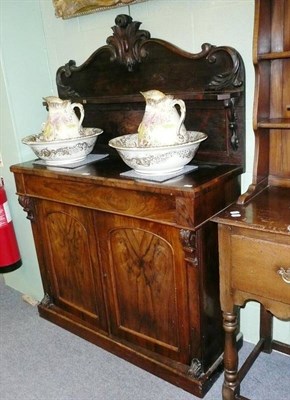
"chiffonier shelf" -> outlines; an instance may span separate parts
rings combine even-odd
[[[99,48],[79,68],[73,60],[58,69],[56,79],[59,97],[82,103],[85,111],[84,127],[101,127],[104,132],[99,136],[93,152],[110,155],[101,161],[75,169],[39,165],[29,162],[12,166],[20,202],[31,221],[45,296],[38,309],[41,316],[196,395],[202,397],[222,371],[224,337],[219,299],[218,243],[217,226],[210,218],[236,200],[240,194],[240,177],[244,170],[245,156],[245,76],[243,62],[238,52],[232,47],[203,44],[199,54],[188,53],[163,40],[151,38],[148,31],[140,30],[140,23],[125,15],[119,15],[107,44]],[[184,100],[186,105],[186,118],[184,122],[187,129],[205,132],[209,136],[201,145],[192,163],[199,167],[194,171],[160,183],[141,178],[131,180],[119,174],[129,169],[107,142],[117,136],[136,132],[144,114],[145,103],[139,91],[157,89]]]
[[[290,321],[290,145],[290,0],[255,0],[255,18],[253,48],[253,60],[255,68],[256,80],[254,103],[253,124],[255,136],[255,149],[253,175],[253,180],[247,191],[239,197],[238,201],[214,217],[213,220],[218,223],[220,270],[220,296],[225,336],[224,363],[225,373],[223,388],[223,400],[247,399],[240,394],[240,384],[261,351],[270,353],[274,349],[290,354],[290,345],[273,340],[273,316]],[[238,352],[235,337],[238,319],[237,310],[251,300],[261,303],[260,320],[260,340],[244,364],[239,369],[238,360]]]

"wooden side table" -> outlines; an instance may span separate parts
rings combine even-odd
[[[246,399],[240,395],[240,384],[261,351],[269,353],[274,349],[290,354],[290,346],[272,339],[272,323],[273,315],[284,320],[290,320],[290,188],[268,187],[255,197],[247,205],[240,205],[234,204],[215,217],[213,221],[218,222],[219,238],[220,278],[220,297],[223,314],[223,325],[225,333],[224,363],[225,369],[223,389],[223,400]],[[239,370],[238,368],[238,353],[235,334],[237,326],[237,307],[243,307],[248,300],[258,301],[261,305],[260,326],[260,340]]]

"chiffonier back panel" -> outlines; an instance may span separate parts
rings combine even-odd
[[[136,132],[144,114],[145,102],[140,92],[155,89],[184,100],[187,108],[185,123],[186,129],[206,132],[209,138],[201,144],[196,159],[206,161],[244,166],[245,160],[244,120],[245,114],[245,73],[242,59],[236,50],[227,46],[216,46],[206,43],[202,45],[199,53],[193,54],[185,51],[163,40],[151,38],[148,31],[139,29],[141,22],[133,21],[128,15],[120,15],[116,17],[112,36],[108,37],[107,44],[98,49],[79,67],[72,60],[58,69],[56,78],[59,96],[83,103],[85,108],[84,126],[101,127],[104,131],[96,145],[96,152],[104,147],[108,152],[107,144],[110,139],[117,136]]]

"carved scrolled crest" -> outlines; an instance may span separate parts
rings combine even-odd
[[[96,59],[103,53],[107,53],[110,62],[115,62],[126,67],[129,72],[133,71],[135,66],[140,63],[147,54],[146,50],[141,46],[145,41],[150,38],[150,33],[145,30],[138,30],[142,22],[133,21],[131,17],[122,13],[115,18],[115,26],[112,27],[113,35],[109,36],[106,41],[107,45],[101,47],[95,52],[91,56],[85,63],[80,66],[76,66],[76,62],[71,60],[63,66],[58,69],[56,75],[56,81],[60,97],[65,98],[69,98],[82,97],[82,96],[77,89],[71,87],[70,79],[75,72],[78,73],[85,70]],[[96,78],[98,73],[96,69]]]
[[[234,49],[230,47],[223,46],[217,47],[213,46],[209,52],[207,58],[208,62],[212,64],[217,62],[219,52],[223,52],[227,54],[231,58],[232,64],[232,68],[218,74],[214,76],[210,83],[208,84],[208,88],[212,90],[218,90],[238,88],[243,86],[244,82],[242,78],[244,75],[244,68],[242,59],[239,53]]]
[[[107,44],[112,46],[115,50],[115,54],[113,59],[117,60],[121,64],[125,65],[127,67],[128,71],[132,71],[137,63],[140,63],[142,58],[146,56],[146,52],[141,48],[142,43],[146,40],[150,38],[150,33],[145,30],[139,30],[141,23],[137,21],[133,21],[131,17],[125,14],[121,14],[116,17],[115,21],[116,25],[112,28],[113,32],[113,36],[107,37]]]

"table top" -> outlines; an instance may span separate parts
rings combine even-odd
[[[78,182],[84,182],[108,186],[112,186],[126,189],[145,190],[149,192],[169,194],[178,192],[184,196],[197,196],[202,192],[207,190],[211,187],[217,185],[224,185],[227,180],[234,176],[242,175],[242,166],[233,165],[206,163],[193,161],[187,165],[198,165],[197,169],[189,173],[179,175],[173,179],[169,179],[163,182],[158,182],[142,179],[132,179],[120,174],[131,169],[119,158],[115,158],[111,156],[94,163],[73,169],[39,165],[34,164],[34,160],[10,166],[13,173],[22,173],[26,175],[42,176],[48,178]]]
[[[259,193],[246,204],[232,204],[232,205],[216,215],[213,219],[214,221],[222,224],[231,225],[253,229],[257,229],[269,232],[284,234],[290,236],[290,188],[269,186]]]

